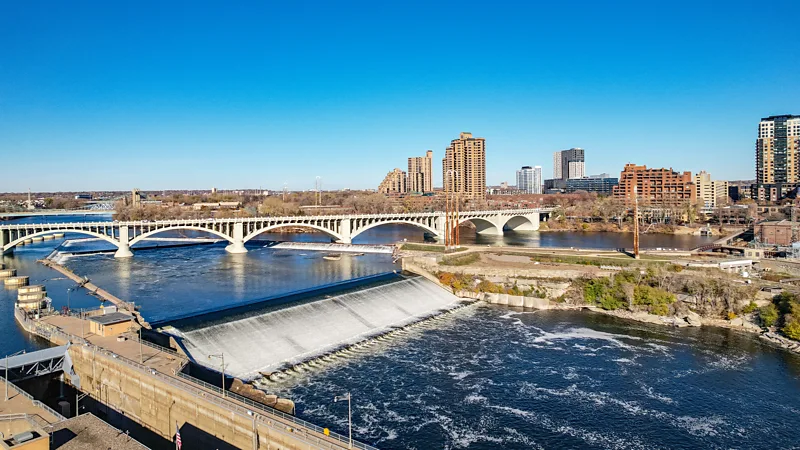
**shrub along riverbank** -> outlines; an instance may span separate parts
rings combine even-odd
[[[788,338],[800,341],[800,296],[787,292],[780,293],[764,306],[758,307],[758,287],[742,283],[733,276],[722,272],[710,270],[686,270],[676,265],[668,265],[622,270],[608,277],[581,277],[570,280],[567,292],[554,298],[546,289],[536,286],[533,280],[525,280],[526,284],[520,286],[516,280],[505,283],[493,282],[485,277],[444,270],[436,272],[439,282],[451,288],[457,293],[496,293],[527,297],[546,298],[553,302],[569,306],[592,306],[607,311],[645,313],[665,317],[685,318],[695,315],[720,325],[740,323],[743,328],[746,324],[753,331],[757,331],[757,327],[747,322],[782,332]]]

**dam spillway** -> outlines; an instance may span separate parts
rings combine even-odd
[[[284,307],[280,309],[203,327],[175,331],[182,339],[186,349],[197,362],[213,367],[207,356],[221,353],[225,355],[226,373],[245,379],[257,378],[260,372],[271,372],[312,358],[385,332],[394,327],[400,327],[459,305],[462,300],[422,277],[404,278],[396,281]]]

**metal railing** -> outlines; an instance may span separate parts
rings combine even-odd
[[[16,224],[12,225],[0,225],[0,229],[17,230],[34,230],[39,229],[43,232],[51,231],[76,231],[85,228],[94,228],[115,229],[121,226],[136,227],[146,227],[151,230],[161,226],[199,224],[225,224],[263,222],[263,221],[274,222],[344,219],[369,219],[407,217],[412,218],[422,218],[437,217],[446,213],[442,211],[433,212],[407,213],[342,214],[338,215],[300,216],[270,216],[238,218],[169,219],[152,221],[76,222]],[[471,216],[501,214],[525,214],[533,212],[551,212],[555,208],[545,207],[523,208],[467,211],[462,212],[462,216]]]
[[[186,356],[171,348],[162,346],[139,338],[137,334],[133,334],[132,340],[136,342],[140,342],[144,345],[164,353],[166,353],[179,358],[183,360],[189,360]]]
[[[101,354],[133,367],[164,382],[226,409],[237,412],[244,416],[252,416],[256,413],[256,420],[270,428],[285,434],[285,430],[276,427],[269,419],[277,421],[286,427],[293,438],[303,440],[320,447],[334,449],[349,445],[349,438],[334,432],[325,433],[325,429],[311,423],[229,391],[225,391],[225,398],[221,397],[222,389],[177,371],[177,378],[163,373],[132,360],[90,343],[82,338],[68,334],[51,325],[44,325],[29,319],[24,313],[16,309],[15,314],[27,331],[49,338],[55,335],[69,342],[78,343]],[[60,420],[65,420],[65,418],[18,388],[17,390]],[[377,450],[376,448],[354,440],[353,448],[365,450]],[[167,350],[163,347],[143,341],[142,342],[160,350]],[[336,445],[330,440],[338,441],[343,445]],[[305,428],[305,430],[296,430],[293,426]],[[248,409],[238,403],[248,406],[257,411]],[[315,436],[308,431],[319,434],[323,436]]]
[[[324,428],[276,409],[250,399],[233,392],[226,390],[225,396],[256,409],[260,410],[260,413],[278,417],[283,420],[299,425],[321,434],[324,434]],[[193,384],[197,384],[208,390],[218,393],[222,395],[222,389],[216,386],[190,376],[179,371],[178,376]],[[328,437],[335,439],[345,444],[349,444],[349,438],[334,432],[329,432]],[[374,447],[353,440],[353,448],[364,449],[373,449],[378,450]]]
[[[68,419],[59,413],[40,401],[37,400],[29,394],[11,382],[6,380],[3,376],[0,375],[0,385],[8,382],[9,386],[16,390],[19,394],[26,398],[30,400],[34,406],[38,407],[44,410],[56,418],[56,423],[63,421]]]

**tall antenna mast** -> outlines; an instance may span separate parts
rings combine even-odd
[[[316,195],[315,193],[316,201],[316,205],[320,207],[321,199],[321,177],[317,175],[315,182],[315,187]]]

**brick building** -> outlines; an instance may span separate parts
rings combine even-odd
[[[775,221],[763,222],[757,225],[756,226],[755,234],[757,239],[762,243],[771,245],[788,246],[792,244],[792,222],[785,220]]]
[[[691,172],[687,171],[680,173],[666,168],[650,169],[643,165],[626,164],[624,170],[621,172],[618,185],[613,187],[613,196],[631,202],[634,198],[634,186],[637,187],[637,195],[641,203],[661,205],[668,204],[678,204],[686,202],[696,202],[696,191]]]

